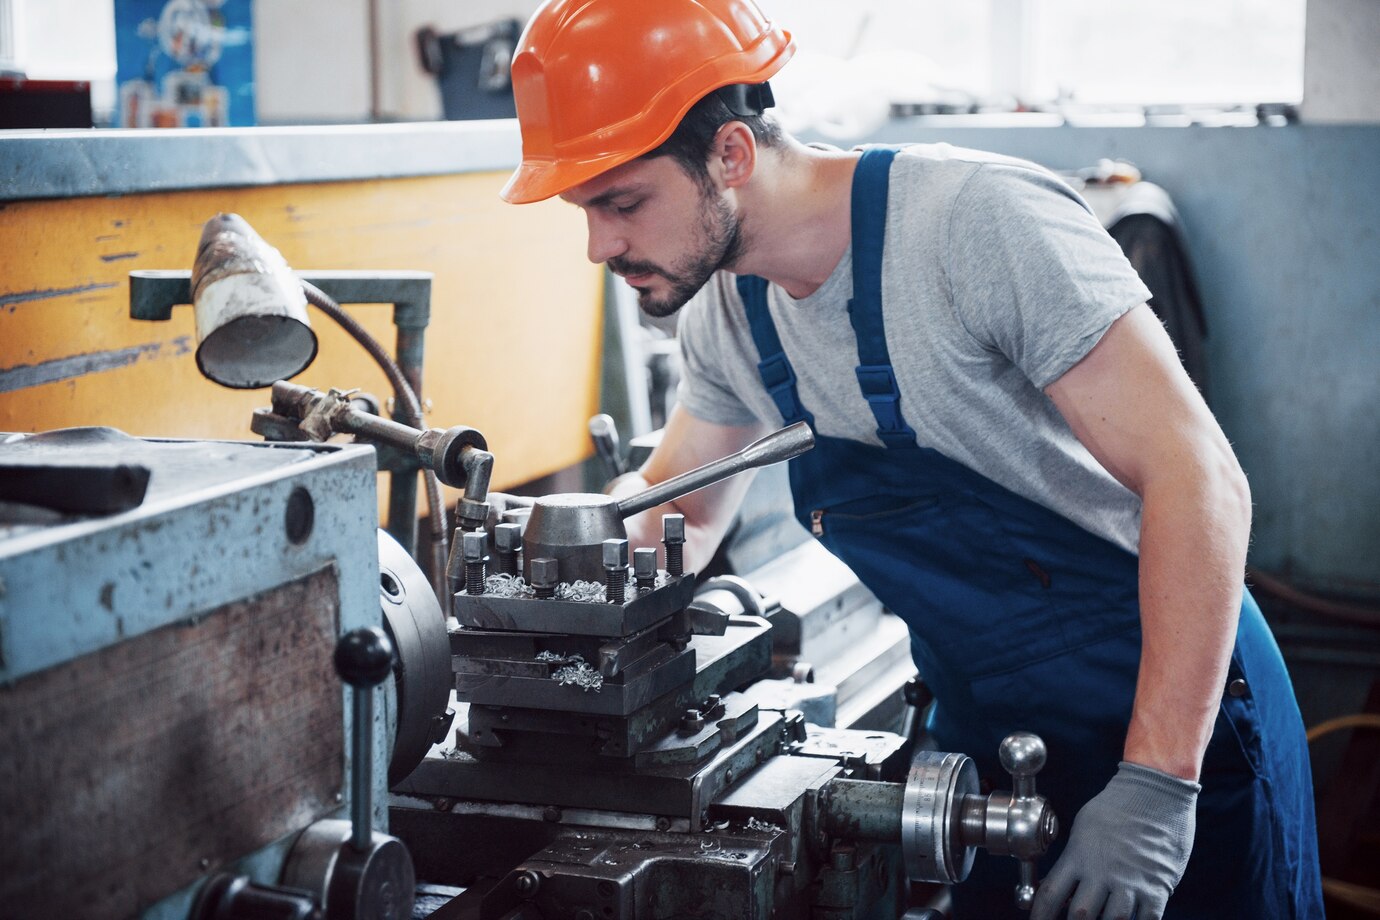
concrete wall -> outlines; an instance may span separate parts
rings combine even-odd
[[[1297,126],[1281,128],[991,128],[941,129],[892,123],[873,139],[886,142],[941,141],[1024,157],[1056,169],[1078,169],[1106,156],[1131,160],[1172,195],[1181,213],[1209,322],[1210,389],[1213,407],[1249,475],[1256,506],[1252,562],[1269,570],[1290,571],[1302,581],[1320,588],[1380,590],[1380,332],[1380,126]]]
[[[1373,124],[1380,123],[1380,64],[1376,61],[1380,50],[1380,3],[1375,0],[1308,0],[1306,18],[1304,98],[1300,113],[1306,121],[1320,123],[1360,122]]]

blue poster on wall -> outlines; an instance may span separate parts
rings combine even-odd
[[[254,125],[255,121],[251,18],[252,0],[115,0],[119,102],[118,127],[206,127]]]

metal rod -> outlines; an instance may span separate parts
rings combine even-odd
[[[900,840],[904,792],[904,784],[864,780],[835,779],[829,783],[824,816],[827,828],[831,834],[850,840],[868,840],[886,842]]]
[[[653,486],[618,503],[618,514],[624,518],[637,514],[715,483],[741,472],[787,460],[804,453],[814,447],[814,435],[806,422],[799,422],[764,437],[738,452]]]
[[[352,828],[351,845],[359,853],[367,852],[372,838],[372,759],[373,687],[355,686],[353,690],[353,715],[351,808]]]

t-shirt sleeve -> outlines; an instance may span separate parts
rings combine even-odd
[[[1078,196],[1057,177],[1035,167],[986,163],[976,169],[955,198],[949,224],[947,269],[954,309],[960,321],[981,347],[1003,353],[1040,389],[1049,386],[1086,355],[1118,317],[1150,299],[1150,293],[1118,247]]]
[[[735,347],[727,321],[727,307],[723,302],[726,273],[719,272],[682,309],[677,331],[681,356],[681,377],[677,391],[677,402],[699,420],[730,426],[748,426],[758,420],[735,391],[723,371],[725,361],[746,360]]]

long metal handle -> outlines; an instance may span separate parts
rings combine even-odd
[[[618,502],[618,513],[623,519],[718,482],[740,472],[781,462],[802,454],[814,447],[814,435],[806,422],[800,422],[767,435],[738,452],[663,482]]]
[[[589,420],[589,431],[597,453],[604,465],[609,478],[614,478],[626,472],[626,465],[622,457],[619,436],[616,424],[613,418],[606,414],[597,414]]]

